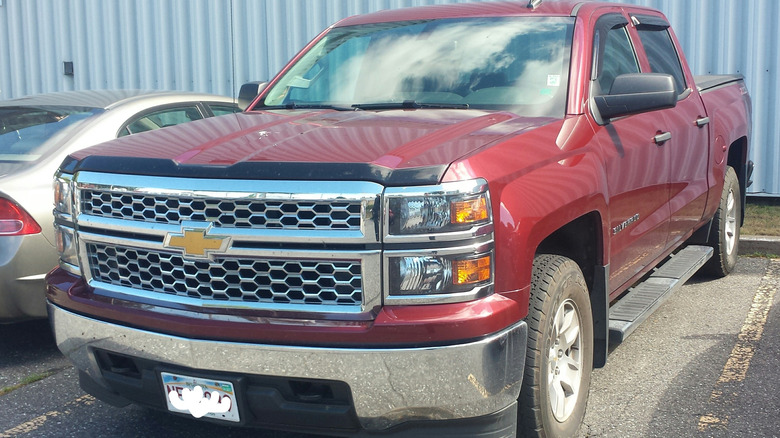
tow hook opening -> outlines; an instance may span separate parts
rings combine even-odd
[[[96,350],[95,355],[102,370],[123,376],[133,378],[141,378],[141,373],[134,361],[134,360],[128,357],[104,351]]]
[[[329,384],[306,381],[289,381],[290,388],[298,401],[310,403],[323,402],[333,402],[335,399],[332,389]]]

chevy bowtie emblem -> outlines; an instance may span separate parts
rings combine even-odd
[[[167,248],[181,250],[185,258],[192,259],[212,259],[212,253],[221,252],[225,252],[230,246],[232,239],[230,236],[209,235],[212,225],[211,223],[205,223],[197,222],[193,223],[183,222],[181,233],[168,233],[165,238],[163,245]]]

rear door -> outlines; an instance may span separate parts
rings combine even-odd
[[[708,121],[702,100],[681,60],[667,21],[660,16],[642,15],[632,15],[631,19],[635,27],[651,72],[669,74],[674,77],[678,95],[678,102],[675,108],[662,111],[665,122],[664,127],[671,137],[664,146],[670,154],[670,207],[671,211],[670,234],[670,245],[684,238],[701,220],[705,207],[708,190],[707,177],[709,135],[706,125]]]

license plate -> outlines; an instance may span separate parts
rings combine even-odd
[[[232,382],[214,380],[161,372],[162,382],[168,409],[173,412],[190,414],[197,418],[202,417],[236,422],[240,421],[234,388]]]

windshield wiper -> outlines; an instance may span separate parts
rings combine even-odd
[[[417,102],[413,100],[407,100],[402,102],[373,103],[357,104],[352,105],[352,107],[365,110],[401,109],[469,109],[469,105],[461,103],[437,103]]]
[[[359,109],[353,106],[344,106],[329,104],[315,104],[301,103],[291,102],[284,105],[278,105],[258,107],[257,109],[263,110],[286,109],[292,110],[297,109],[330,109],[340,111],[355,111]]]
[[[355,104],[348,106],[330,104],[310,103],[302,103],[292,102],[282,105],[277,105],[258,107],[257,110],[267,110],[286,109],[290,110],[301,109],[329,109],[341,111],[376,110],[399,109],[469,109],[469,105],[460,103],[437,103],[419,102],[412,100],[407,100],[402,102],[371,103],[359,104]]]

